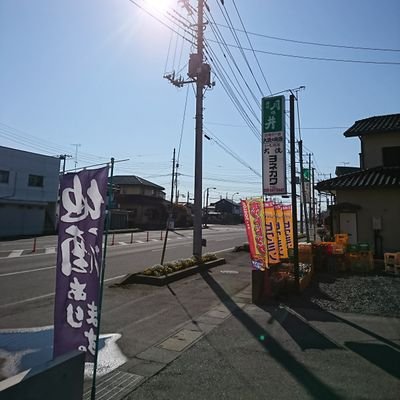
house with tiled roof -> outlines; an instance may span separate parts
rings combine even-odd
[[[345,171],[341,170],[337,177],[319,182],[316,186],[317,191],[333,194],[335,198],[335,204],[330,207],[331,217],[331,233],[349,233],[350,243],[367,242],[373,248],[376,255],[381,256],[383,252],[400,251],[400,114],[393,114],[372,117],[357,121],[343,133],[346,138],[359,137],[361,148],[359,169],[355,168]]]
[[[161,228],[165,226],[167,218],[167,202],[165,199],[164,187],[161,186],[135,175],[118,175],[113,177],[113,186],[114,190],[113,201],[113,208],[111,211],[113,228],[135,228],[152,229]]]

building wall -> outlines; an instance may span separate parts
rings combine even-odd
[[[0,182],[0,237],[24,235],[37,235],[54,230],[55,222],[55,205],[57,201],[59,181],[59,170],[60,160],[57,158],[4,147],[0,146],[0,171],[8,171],[8,182]]]
[[[361,209],[357,211],[357,224],[358,242],[367,242],[374,247],[374,232],[372,222],[372,217],[381,217],[382,225],[381,235],[383,239],[383,251],[389,252],[396,251],[400,251],[400,190],[396,189],[366,189],[362,190],[342,191],[337,192],[336,200],[337,204],[342,203],[350,203],[361,206]]]
[[[30,202],[57,202],[59,179],[59,170],[60,160],[57,158],[4,147],[0,147],[0,170],[9,171],[9,179],[8,183],[0,183],[0,200],[7,200]],[[43,176],[43,186],[39,187],[29,186],[29,175]]]
[[[45,206],[18,204],[20,205],[10,204],[4,204],[0,203],[0,237],[27,235],[38,235],[43,234],[45,217]]]
[[[134,195],[143,195],[152,197],[165,198],[165,193],[153,187],[148,187],[137,185],[119,185],[120,187],[120,192],[121,194]]]
[[[383,164],[382,153],[382,148],[387,147],[400,146],[400,132],[396,132],[392,133],[373,134],[362,136],[364,156],[364,167],[365,169],[384,165]]]

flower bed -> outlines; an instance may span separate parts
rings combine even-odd
[[[225,264],[225,259],[221,258],[217,258],[217,256],[213,254],[205,254],[201,260],[194,258],[184,259],[166,263],[162,265],[158,264],[144,270],[144,271],[126,276],[117,286],[125,285],[135,283],[147,284],[159,286],[162,286],[172,282],[194,274],[200,272],[205,271],[212,267]]]

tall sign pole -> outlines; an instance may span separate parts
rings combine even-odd
[[[295,97],[292,93],[290,96],[290,144],[291,166],[291,185],[292,207],[293,235],[293,258],[294,268],[295,286],[297,291],[299,291],[299,270],[298,247],[298,229],[297,216],[296,173],[295,141],[295,124],[294,105]]]
[[[203,131],[203,94],[204,82],[201,71],[203,64],[203,24],[204,0],[198,0],[197,39],[197,61],[200,66],[196,81],[196,110],[195,141],[195,174],[194,197],[194,221],[193,244],[193,256],[200,258],[202,255],[202,153]]]

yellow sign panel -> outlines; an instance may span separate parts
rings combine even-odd
[[[276,222],[277,235],[278,237],[279,254],[281,258],[288,258],[288,251],[286,237],[285,233],[284,222],[282,206],[279,204],[275,204]]]
[[[278,243],[278,237],[276,227],[276,223],[274,203],[272,201],[268,201],[264,203],[265,220],[266,234],[268,257],[269,264],[276,264],[280,262],[279,250]]]
[[[291,205],[283,205],[282,208],[284,220],[284,228],[286,239],[288,249],[293,249],[293,224],[292,213],[292,209]]]

